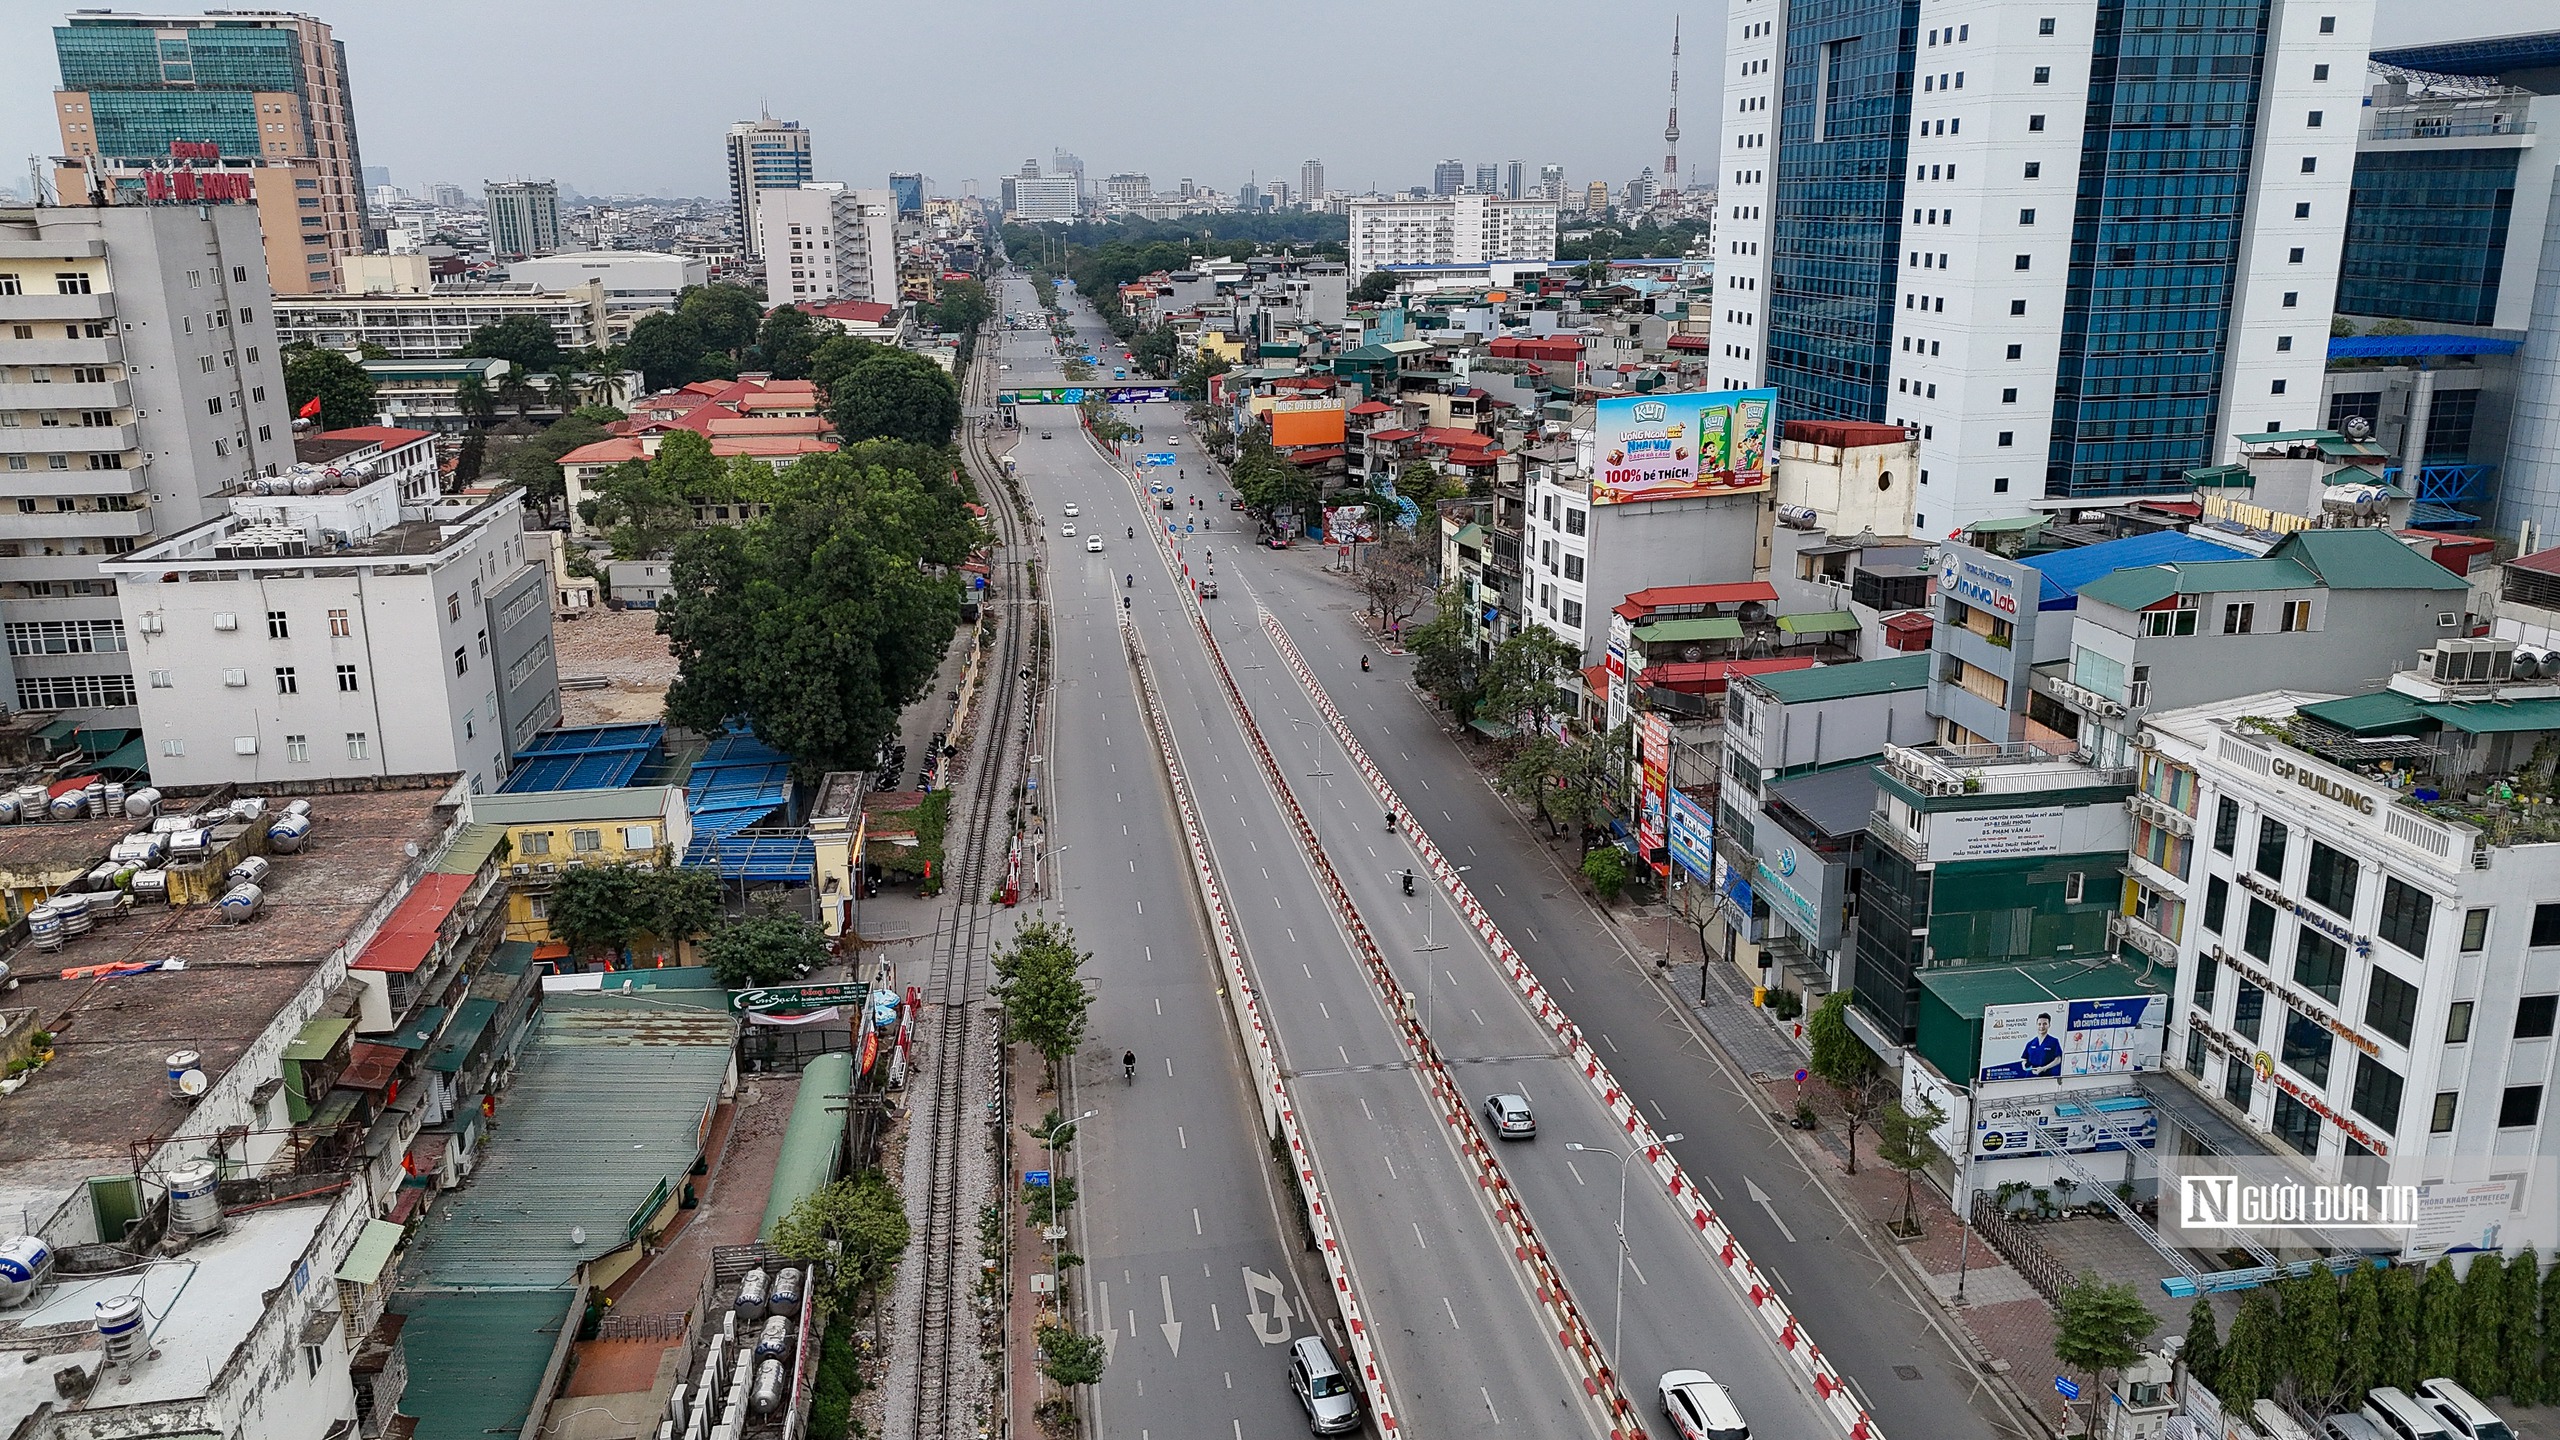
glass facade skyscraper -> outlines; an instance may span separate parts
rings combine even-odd
[[[795,189],[814,180],[810,133],[796,121],[778,121],[766,114],[755,121],[732,123],[726,135],[728,171],[733,211],[742,249],[750,258],[761,254],[758,192],[770,189]]]
[[[2521,152],[2516,148],[2449,148],[2368,150],[2358,156],[2348,222],[2337,308],[2342,314],[2480,327],[2495,325]]]

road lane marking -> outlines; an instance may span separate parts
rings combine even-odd
[[[1524,929],[1529,935],[1533,942],[1543,943],[1534,928],[1524,924]]]
[[[1470,1008],[1469,1013],[1476,1021],[1480,1026],[1485,1023],[1480,1014],[1475,1009]]]
[[[1568,1170],[1579,1184],[1587,1185],[1587,1180],[1581,1176],[1576,1166],[1569,1160],[1565,1162]]]
[[[1187,1133],[1183,1126],[1177,1125],[1177,1134],[1180,1147],[1187,1150]],[[1170,1071],[1170,1066],[1168,1062],[1168,1071]]]
[[[1495,1424],[1500,1425],[1502,1421],[1490,1398],[1489,1391],[1480,1386],[1480,1394],[1483,1398],[1485,1405]]]
[[[1304,962],[1302,962],[1302,971],[1308,979],[1312,979],[1312,975],[1311,968]]]
[[[1634,1273],[1641,1284],[1649,1286],[1649,1282],[1644,1275],[1631,1254],[1627,1258],[1628,1267]]]
[[[1454,1330],[1462,1330],[1463,1328],[1454,1312],[1454,1308],[1448,1297],[1443,1295],[1444,1309],[1448,1314]]]
[[[1195,1236],[1203,1236],[1202,1222],[1200,1212],[1197,1207],[1193,1207],[1192,1212],[1195,1224]]]
[[[1391,1180],[1401,1179],[1392,1162],[1392,1155],[1382,1156]]]
[[[1329,1009],[1323,1002],[1319,1001],[1319,1008],[1325,1019],[1329,1021],[1331,1019]]]
[[[1160,996],[1154,998],[1154,1003],[1156,1012],[1160,1018],[1163,1014],[1163,1009]]]
[[[1222,1322],[1218,1305],[1212,1301],[1211,1308],[1213,1323],[1213,1331],[1222,1332]]]
[[[1165,1068],[1168,1079],[1172,1078],[1173,1074],[1173,1061],[1169,1055],[1165,1061]]]
[[[1360,1103],[1364,1113],[1364,1116],[1374,1122],[1375,1119],[1374,1114],[1371,1110],[1365,1097],[1360,1097]]]
[[[1568,976],[1559,975],[1558,978],[1562,982],[1569,993],[1579,993],[1572,984]]]
[[[1417,1222],[1411,1222],[1419,1246],[1424,1249],[1428,1249],[1427,1241]]]

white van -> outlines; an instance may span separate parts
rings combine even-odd
[[[2452,1433],[2434,1411],[2395,1387],[2379,1387],[2369,1392],[2362,1414],[2382,1431],[2387,1440],[2453,1440]]]
[[[1328,1435],[1355,1432],[1361,1427],[1360,1405],[1346,1376],[1320,1336],[1301,1336],[1291,1344],[1288,1375],[1291,1388],[1306,1410],[1313,1434]]]
[[[2438,1377],[2422,1381],[2416,1391],[2416,1400],[2434,1411],[2458,1440],[2513,1440],[2513,1431],[2499,1415],[2460,1384],[2449,1378]]]

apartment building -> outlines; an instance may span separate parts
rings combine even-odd
[[[2354,160],[2372,0],[2294,0],[2204,13],[2116,6],[2049,13],[1989,0],[1949,0],[1923,14],[1887,0],[1784,10],[1772,0],[1743,0],[1729,11],[1713,379],[1721,387],[1775,387],[1786,415],[1910,425],[1921,437],[1919,526],[1938,533],[2046,501],[2087,503],[2184,490],[2183,472],[2231,458],[2238,435],[2314,424]]]
[[[766,297],[768,307],[839,300],[894,302],[898,297],[894,194],[888,190],[853,189],[839,182],[810,182],[795,188],[760,191],[759,204]]]
[[[365,343],[380,346],[396,361],[442,360],[456,354],[480,326],[529,315],[549,325],[562,349],[576,351],[605,346],[611,339],[604,286],[594,281],[561,291],[543,290],[527,283],[440,288],[428,293],[295,297],[276,305],[276,326],[281,340],[352,353]]]
[[[344,260],[369,248],[365,189],[344,51],[326,22],[301,14],[249,11],[188,14],[122,14],[96,10],[72,12],[53,33],[61,84],[54,97],[62,144],[55,183],[64,199],[77,203],[90,195],[89,173],[100,175],[111,192],[140,193],[153,169],[165,171],[176,157],[250,171],[264,239],[266,283],[279,294],[323,293],[341,289]]]
[[[1556,255],[1556,205],[1542,198],[1514,202],[1489,193],[1449,193],[1436,198],[1362,198],[1348,202],[1349,270],[1362,277],[1382,268],[1404,265],[1476,265],[1517,261],[1551,261]]]
[[[607,314],[627,318],[658,310],[672,310],[683,290],[708,282],[708,263],[697,257],[646,251],[616,250],[563,253],[513,262],[506,271],[509,281],[554,293],[576,291],[592,280],[601,286]]]
[[[732,123],[727,132],[726,145],[733,224],[748,259],[761,256],[760,192],[766,189],[793,189],[813,179],[810,132],[797,121],[777,121],[767,114],[754,121]]]
[[[1012,218],[1028,221],[1065,221],[1074,219],[1081,211],[1081,181],[1077,176],[1069,175],[1028,175],[1008,178],[1005,184],[1010,197],[1006,208]]]
[[[0,628],[6,632],[8,699],[18,709],[65,710],[102,725],[132,724],[136,697],[115,579],[101,575],[99,563],[193,526],[220,509],[223,492],[293,464],[293,438],[258,219],[246,206],[211,204],[0,211],[0,492],[15,503],[0,509]]]
[[[228,513],[110,565],[140,675],[140,719],[154,779],[174,787],[456,774],[475,792],[503,784],[512,753],[560,716],[547,567],[527,546],[519,491],[403,506],[395,474],[350,488],[234,499]]]
[[[563,248],[557,183],[549,180],[521,180],[502,182],[484,182],[484,203],[491,252],[503,259],[519,259],[553,254]]]

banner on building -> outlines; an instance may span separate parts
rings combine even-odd
[[[1324,541],[1336,545],[1373,542],[1377,539],[1375,520],[1368,505],[1351,505],[1324,509]]]
[[[1670,761],[1670,730],[1668,717],[1656,711],[1637,716],[1637,733],[1639,744],[1639,778],[1637,835],[1642,858],[1660,872],[1668,868],[1652,859],[1667,846],[1667,804]]]
[[[1713,824],[1711,815],[1698,800],[1684,792],[1672,791],[1669,797],[1669,846],[1673,860],[1698,880],[1711,883],[1713,868]]]
[[[2093,1104],[2072,1102],[2066,1095],[1981,1102],[1973,1122],[1973,1154],[1979,1158],[2035,1156],[2056,1153],[2099,1153],[2154,1149],[2160,1121],[2149,1102],[2130,1097]]]
[[[1984,1081],[2083,1076],[2127,1075],[2160,1067],[2168,1005],[2165,995],[2155,993],[2122,997],[2046,1001],[1985,1007],[1981,1023],[1981,1052],[1978,1078]]]
[[[1596,406],[1592,494],[1593,504],[1614,504],[1752,492],[1767,489],[1773,467],[1772,450],[1777,429],[1775,390],[1675,392],[1599,399]]]
[[[2060,853],[2063,847],[2063,809],[2056,807],[2033,810],[1948,812],[1931,815],[1929,825],[1929,858],[1934,862],[2014,858]]]
[[[1286,400],[1275,403],[1270,410],[1271,444],[1278,448],[1344,444],[1346,435],[1345,409],[1339,399],[1322,400]]]

